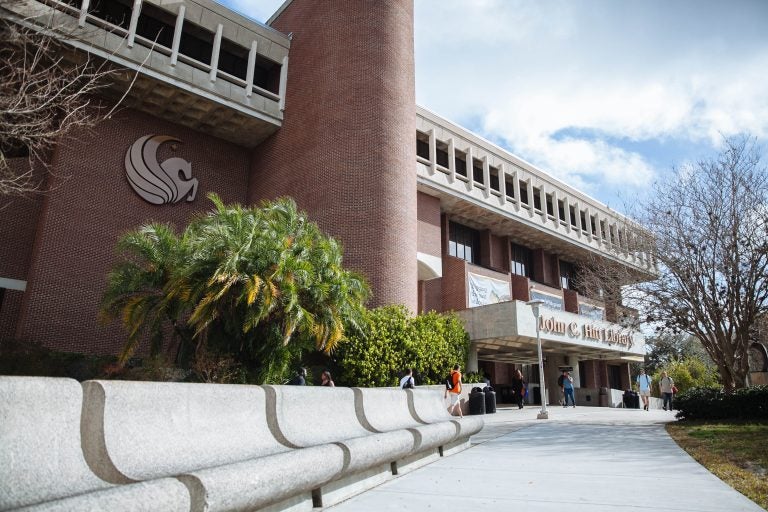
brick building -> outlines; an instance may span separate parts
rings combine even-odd
[[[628,361],[643,360],[643,337],[617,323],[618,307],[575,291],[573,281],[579,263],[593,256],[612,258],[650,276],[654,266],[647,256],[629,251],[624,217],[499,147],[415,104],[412,0],[365,1],[289,0],[263,25],[207,0],[31,0],[1,8],[2,12],[34,27],[55,26],[75,54],[86,52],[121,67],[104,95],[109,99],[119,97],[136,78],[121,110],[94,130],[80,133],[58,145],[51,155],[50,193],[36,199],[14,201],[0,212],[0,339],[16,338],[67,351],[114,354],[125,337],[117,325],[100,325],[96,317],[107,273],[115,261],[115,243],[122,233],[149,221],[171,222],[181,229],[193,213],[209,209],[205,194],[215,191],[226,202],[250,203],[289,194],[324,230],[344,243],[346,265],[365,274],[373,287],[372,305],[403,303],[413,310],[459,310],[473,339],[470,369],[482,369],[503,386],[517,364],[536,382],[536,322],[526,300],[545,300],[540,323],[548,379],[569,366],[582,388],[626,388],[629,382]],[[21,157],[13,165],[28,165]]]

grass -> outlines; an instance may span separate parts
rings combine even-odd
[[[666,428],[673,439],[696,460],[719,478],[768,511],[768,422],[752,422],[721,420],[719,421],[683,421],[667,424]]]

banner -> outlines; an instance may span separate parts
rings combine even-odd
[[[469,308],[474,307],[508,301],[511,300],[510,287],[509,282],[491,278],[471,273],[468,273],[468,296]]]

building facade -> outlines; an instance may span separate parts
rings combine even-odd
[[[629,248],[629,220],[508,152],[415,104],[412,0],[377,1],[288,0],[266,24],[255,22],[208,0],[31,0],[2,7],[2,15],[34,28],[54,27],[65,44],[62,52],[72,59],[88,55],[117,67],[103,99],[109,102],[129,91],[120,109],[109,119],[58,144],[51,155],[46,194],[30,200],[14,200],[0,212],[0,339],[21,339],[59,350],[104,354],[117,352],[125,339],[118,326],[98,323],[97,313],[120,234],[150,221],[169,222],[181,229],[194,213],[210,209],[206,194],[215,191],[224,201],[251,204],[289,194],[329,234],[343,242],[346,265],[367,276],[373,291],[372,306],[401,302],[414,311],[460,311],[472,339],[471,369],[486,371],[495,383],[504,385],[518,366],[535,382],[536,323],[527,300],[544,300],[539,327],[545,350],[547,379],[570,367],[581,387],[625,389],[629,384],[628,362],[642,360],[644,339],[621,322],[622,307],[576,291],[575,278],[580,264],[593,257],[608,258],[651,276],[654,262]],[[30,165],[22,155],[13,165]]]

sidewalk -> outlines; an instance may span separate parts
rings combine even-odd
[[[559,406],[549,407],[549,420],[535,420],[540,407],[528,406],[524,410],[501,408],[496,414],[487,415],[485,428],[471,439],[473,447],[407,474],[328,509],[334,512],[456,510],[550,512],[622,511],[629,510],[720,512],[750,511],[759,512],[764,510],[718,479],[679,448],[664,430],[664,423],[674,420],[674,413],[657,410],[619,409],[589,407],[565,408]]]

